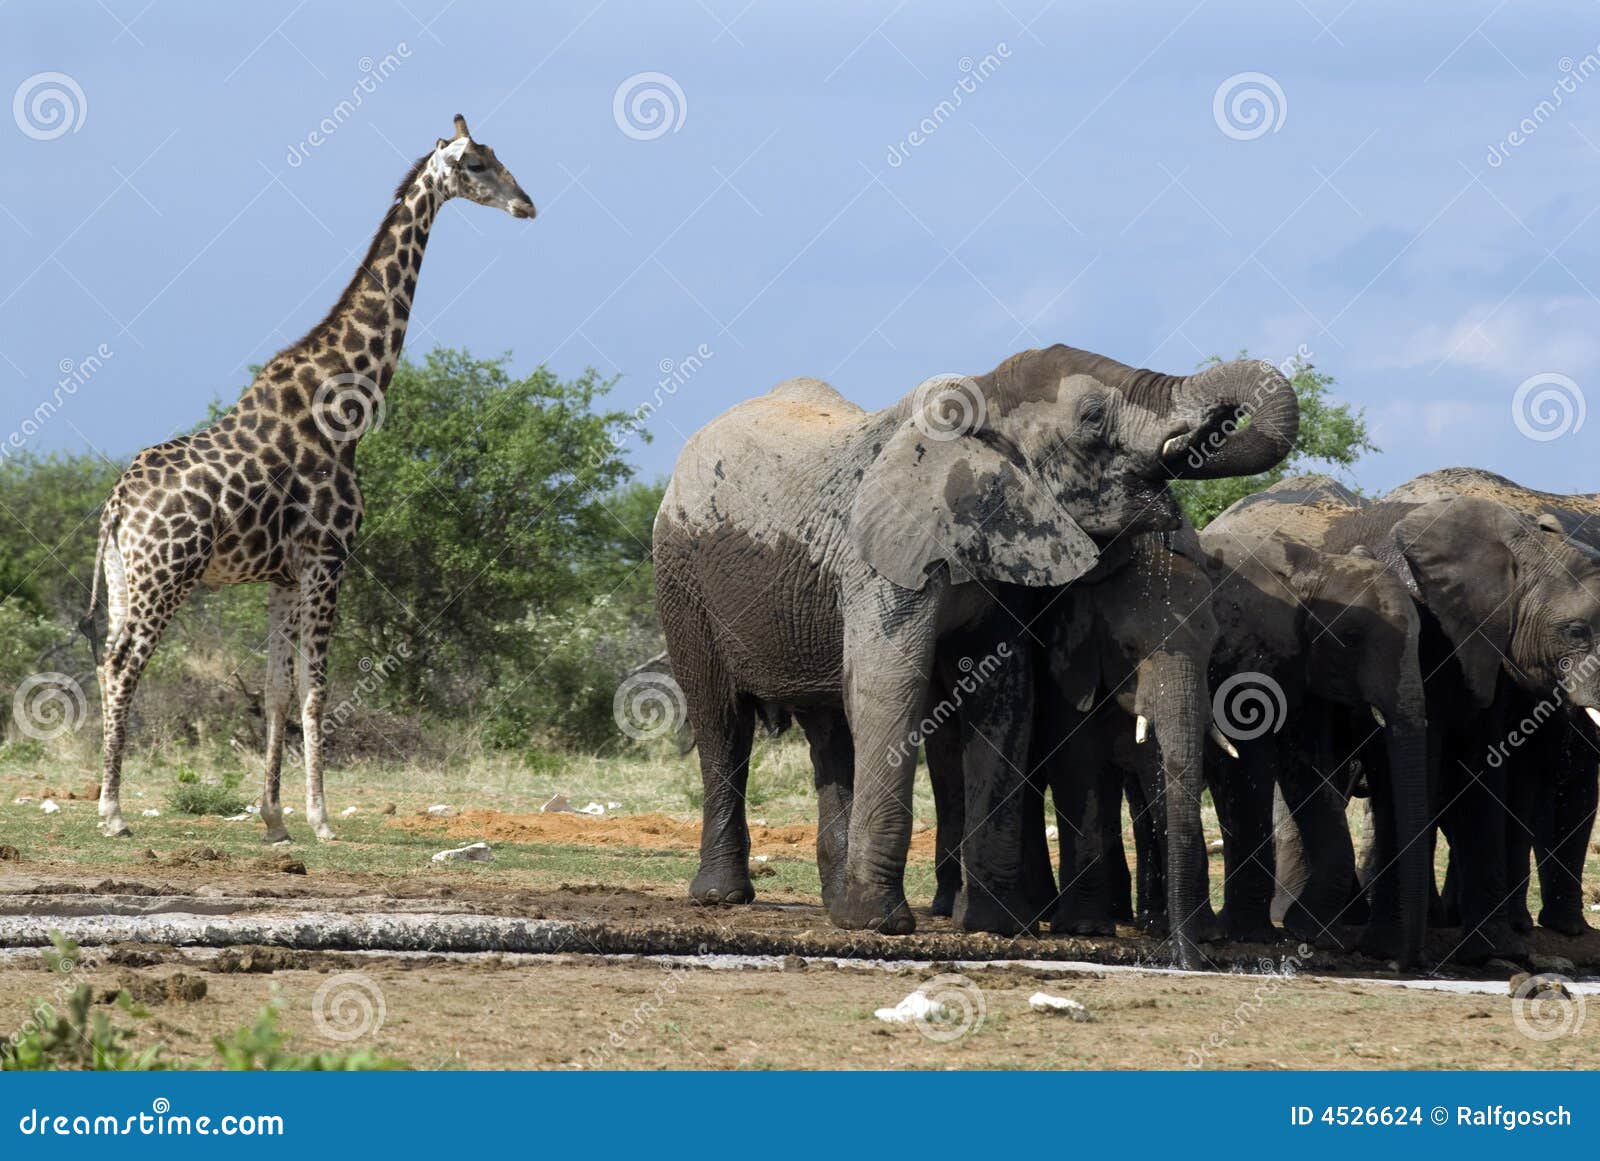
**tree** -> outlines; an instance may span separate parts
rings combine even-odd
[[[401,363],[387,394],[386,416],[357,449],[357,468],[367,510],[340,597],[343,650],[377,661],[394,653],[407,659],[390,677],[413,695],[429,691],[435,705],[484,687],[502,665],[520,662],[518,626],[530,611],[548,609],[585,594],[594,569],[619,547],[638,558],[649,549],[631,545],[635,515],[612,514],[613,493],[632,473],[619,452],[630,418],[625,411],[596,412],[593,404],[608,388],[592,370],[565,382],[542,366],[520,380],[508,374],[505,358],[482,360],[459,351],[438,349],[421,364]]]
[[[1239,499],[1265,489],[1288,476],[1322,468],[1341,469],[1350,467],[1366,453],[1380,450],[1370,441],[1363,410],[1329,400],[1327,390],[1336,382],[1333,377],[1318,371],[1312,363],[1298,353],[1284,369],[1300,403],[1300,424],[1294,448],[1284,462],[1268,472],[1252,476],[1177,482],[1172,486],[1184,511],[1197,528],[1203,527]],[[1206,365],[1222,360],[1214,356]]]

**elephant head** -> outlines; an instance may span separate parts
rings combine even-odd
[[[851,514],[851,535],[863,560],[896,585],[917,591],[941,563],[956,582],[977,578],[1039,587],[1071,583],[1096,565],[1101,545],[1129,533],[1178,528],[1180,515],[1168,481],[1259,473],[1279,462],[1292,447],[1298,428],[1298,399],[1285,377],[1268,363],[1243,359],[1182,377],[1135,369],[1107,358],[1060,345],[1021,353],[980,377],[931,380],[891,410],[883,444],[864,471]]]
[[[1600,552],[1565,536],[1563,526],[1553,519],[1528,516],[1492,500],[1462,496],[1422,504],[1394,526],[1394,538],[1424,603],[1449,638],[1470,695],[1479,706],[1490,705],[1502,669],[1524,689],[1536,695],[1552,694],[1562,706],[1581,710],[1600,726]]]

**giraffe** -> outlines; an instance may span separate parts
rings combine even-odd
[[[102,566],[110,621],[99,671],[103,706],[103,777],[99,803],[100,827],[108,837],[131,834],[120,810],[120,776],[131,697],[167,623],[197,585],[268,583],[268,668],[264,697],[267,738],[261,816],[269,843],[288,839],[279,792],[288,708],[298,684],[307,788],[306,819],[319,840],[333,840],[324,797],[322,717],[327,693],[326,662],[339,582],[364,510],[354,467],[357,442],[378,416],[402,347],[424,249],[441,206],[457,196],[524,218],[536,216],[532,201],[490,148],[472,140],[463,116],[455,116],[455,133],[418,160],[402,180],[359,268],[329,314],[301,339],[272,357],[229,412],[201,431],[141,451],[115,485],[102,512],[89,616],[93,616]]]

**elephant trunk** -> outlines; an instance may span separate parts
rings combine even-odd
[[[1201,821],[1204,745],[1209,715],[1204,663],[1186,652],[1161,652],[1145,660],[1139,676],[1140,700],[1146,707],[1155,732],[1161,766],[1159,789],[1165,804],[1167,913],[1178,965],[1189,970],[1204,967],[1198,945],[1212,919],[1206,876],[1206,858]]]
[[[1292,449],[1298,433],[1299,411],[1297,395],[1286,377],[1267,361],[1244,359],[1214,366],[1175,382],[1173,390],[1174,417],[1199,416],[1199,425],[1177,443],[1169,440],[1162,453],[1162,462],[1175,478],[1193,480],[1252,475],[1265,471],[1281,462]]]

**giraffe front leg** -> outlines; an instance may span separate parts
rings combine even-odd
[[[300,591],[300,633],[299,682],[302,705],[303,744],[307,784],[306,812],[308,821],[319,840],[330,841],[337,838],[328,823],[323,781],[323,719],[326,707],[327,681],[327,656],[335,607],[339,576],[337,571],[321,567],[302,576]]]
[[[289,840],[289,834],[284,824],[280,793],[281,769],[288,710],[294,687],[294,661],[299,633],[299,589],[275,584],[270,589],[268,605],[269,630],[267,671],[263,699],[266,724],[266,750],[265,779],[259,814],[266,828],[264,841],[270,843]]]

